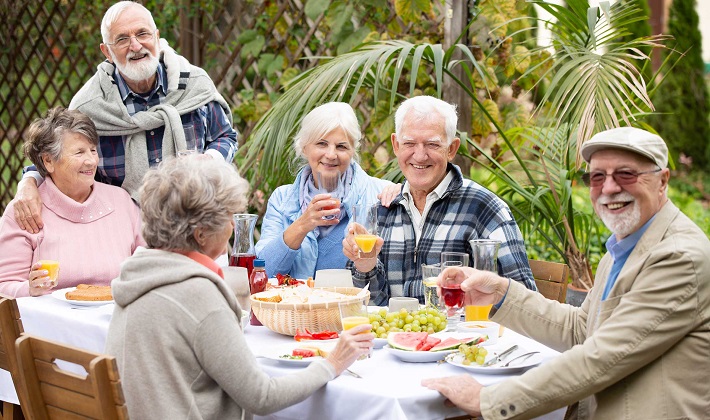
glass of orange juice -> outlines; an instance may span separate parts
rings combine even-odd
[[[57,284],[58,275],[59,271],[59,261],[53,260],[40,260],[36,262],[42,265],[40,269],[48,271],[48,275],[53,286]]]
[[[363,301],[352,303],[340,303],[339,306],[340,313],[343,330],[348,330],[362,324],[370,324],[367,307]],[[363,355],[358,360],[366,359],[370,355]]]
[[[359,258],[372,258],[376,257],[374,249],[377,239],[377,212],[379,207],[379,203],[372,205],[354,205],[352,213],[353,217],[354,235],[354,239],[359,248],[360,252]]]

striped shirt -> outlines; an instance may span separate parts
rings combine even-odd
[[[368,282],[371,295],[371,305],[386,306],[390,297],[404,296],[415,297],[423,303],[424,293],[422,281],[421,264],[439,264],[441,252],[451,251],[468,253],[473,263],[471,240],[480,239],[497,239],[501,241],[498,257],[498,274],[522,283],[529,289],[537,291],[529,264],[522,235],[507,205],[492,192],[472,181],[464,178],[456,165],[449,164],[448,169],[453,177],[443,196],[432,204],[422,226],[422,236],[417,242],[414,227],[401,194],[392,202],[389,208],[380,207],[378,217],[378,234],[385,240],[376,266],[371,272],[359,272],[354,266],[353,262],[349,261],[347,267],[352,270],[354,283],[358,287],[364,287]]]

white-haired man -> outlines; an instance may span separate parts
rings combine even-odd
[[[387,305],[389,297],[405,296],[416,297],[422,302],[424,297],[421,264],[437,264],[443,251],[467,253],[473,263],[471,241],[478,239],[495,239],[501,241],[498,257],[498,272],[520,282],[529,289],[536,290],[521,233],[507,205],[493,193],[476,183],[463,177],[459,168],[451,162],[459,149],[460,139],[456,137],[457,114],[454,106],[432,96],[416,96],[400,104],[395,116],[395,131],[390,138],[401,170],[406,180],[401,193],[387,208],[380,206],[378,217],[378,238],[375,250],[379,258],[362,257],[354,240],[352,224],[343,243],[343,252],[349,260],[348,267],[352,270],[355,284],[363,288],[368,282],[372,302],[377,305]]]
[[[237,149],[237,133],[232,127],[231,111],[205,71],[191,64],[175,52],[160,35],[150,11],[140,4],[132,1],[121,1],[110,7],[103,17],[101,28],[103,42],[100,47],[107,60],[99,64],[95,74],[72,99],[69,109],[77,109],[90,117],[96,125],[100,136],[98,151],[100,160],[96,180],[125,188],[136,200],[138,188],[147,169],[185,149],[194,149],[214,158],[231,162]],[[42,227],[41,214],[42,205],[36,188],[42,179],[33,167],[27,167],[15,198],[15,216],[21,228],[36,233]]]
[[[529,418],[572,404],[577,418],[620,419],[706,419],[710,411],[710,384],[707,380],[710,364],[710,242],[705,234],[667,199],[669,172],[667,165],[667,147],[659,136],[637,128],[626,127],[600,132],[582,146],[581,153],[590,168],[582,178],[588,186],[595,211],[613,233],[606,244],[607,252],[597,268],[595,285],[580,308],[560,304],[530,293],[504,278],[472,269],[447,269],[439,276],[457,279],[465,293],[466,304],[497,303],[492,319],[563,352],[560,356],[518,377],[484,388],[470,376],[428,379],[422,384],[440,392],[452,402],[471,414],[489,419]]]

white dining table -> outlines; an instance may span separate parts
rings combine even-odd
[[[302,419],[307,418],[330,419],[441,419],[466,414],[457,408],[444,405],[444,398],[437,392],[421,386],[420,381],[425,378],[450,376],[468,373],[484,385],[496,383],[518,374],[495,375],[474,373],[447,363],[404,363],[386,349],[377,349],[372,351],[370,358],[357,361],[349,368],[362,378],[344,374],[333,380],[302,402],[270,415],[254,417],[260,419]],[[76,307],[47,295],[42,297],[22,298],[17,300],[25,332],[96,352],[103,352],[109,325],[113,310],[113,304],[95,307]],[[252,351],[265,371],[272,376],[286,375],[303,368],[260,356],[274,353],[274,349],[288,346],[294,343],[293,337],[277,334],[265,327],[249,326],[245,330],[246,339]],[[515,343],[525,350],[541,352],[538,356],[543,364],[560,353],[506,328],[497,346],[505,346]],[[17,396],[8,372],[0,370],[0,400],[18,404]],[[540,418],[549,419],[562,419],[565,414],[563,408]]]

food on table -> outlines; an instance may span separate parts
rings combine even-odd
[[[257,293],[252,295],[256,300],[268,302],[285,303],[320,303],[337,301],[351,299],[353,296],[340,293],[319,289],[311,289],[306,285],[302,284],[295,287],[279,288],[272,289]]]
[[[308,287],[313,288],[315,287],[315,283],[313,277],[308,277],[307,281],[306,283]]]
[[[100,286],[83,284],[79,284],[74,291],[66,292],[65,296],[67,300],[88,301],[109,301],[113,299],[110,286]]]
[[[386,308],[382,308],[377,312],[369,314],[369,320],[374,332],[378,338],[387,338],[390,332],[426,332],[431,334],[436,332],[443,331],[447,325],[447,315],[432,307],[427,307],[411,312],[404,308],[395,312],[388,312]]]
[[[286,354],[286,355],[279,356],[280,358],[296,360],[302,360],[303,358],[318,357],[316,356],[325,357],[330,353],[325,350],[318,347],[312,346],[300,346],[294,349],[290,355]]]
[[[486,339],[482,337],[471,337],[459,339],[451,337],[441,340],[440,338],[432,336],[425,332],[396,332],[388,334],[388,344],[393,348],[408,351],[430,351],[434,352],[439,351],[452,350],[463,346],[474,347]]]
[[[277,273],[275,277],[276,277],[279,286],[286,286],[303,285],[304,283],[303,281],[299,280],[296,279],[287,274],[283,274]]]
[[[477,345],[461,344],[459,347],[459,354],[463,355],[462,365],[470,365],[471,363],[475,363],[479,365],[483,365],[485,361],[485,358],[488,353],[487,349],[481,346]]]
[[[338,333],[334,331],[327,331],[329,330],[313,333],[311,333],[306,327],[303,333],[299,329],[294,337],[295,341],[312,340],[326,340],[335,339],[339,337]]]

